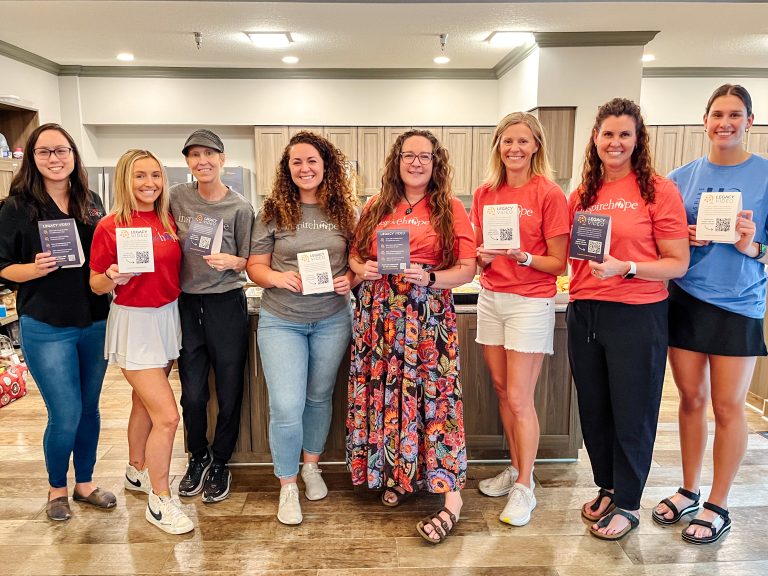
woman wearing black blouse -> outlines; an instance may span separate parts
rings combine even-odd
[[[68,520],[71,515],[68,497],[67,478],[70,456],[73,456],[76,482],[72,499],[103,508],[115,507],[115,496],[97,487],[92,479],[100,427],[99,400],[106,364],[104,357],[105,320],[108,314],[108,296],[96,296],[90,291],[88,262],[93,234],[97,222],[104,214],[102,203],[87,187],[87,177],[73,138],[58,124],[44,124],[31,134],[26,145],[22,167],[12,182],[9,196],[0,210],[0,278],[19,285],[17,300],[23,355],[48,409],[48,422],[43,441],[50,488],[45,512],[51,520]],[[85,257],[82,267],[61,268],[54,257],[42,249],[38,227],[39,221],[74,219]]]

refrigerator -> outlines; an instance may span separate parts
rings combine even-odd
[[[86,167],[88,177],[89,189],[97,194],[101,199],[107,213],[112,207],[114,201],[113,194],[113,186],[115,171],[115,167]]]

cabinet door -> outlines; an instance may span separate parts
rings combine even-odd
[[[381,127],[358,127],[358,150],[357,154],[358,166],[358,174],[361,180],[362,189],[357,192],[362,196],[370,196],[379,192],[385,156],[385,129]]]
[[[332,143],[344,153],[349,161],[354,162],[358,160],[358,127],[325,127],[322,134]]]
[[[308,131],[313,132],[320,135],[323,135],[324,128],[317,126],[289,126],[288,129],[289,139],[293,137],[297,133],[301,131]]]
[[[656,139],[657,131],[658,126],[647,126],[647,128],[649,139],[649,151],[651,158],[655,158]]]
[[[279,160],[290,138],[288,127],[282,126],[261,126],[255,128],[255,146],[256,156],[255,160],[257,189],[257,194],[266,196],[270,193]]]
[[[760,155],[765,158],[768,158],[768,126],[753,126],[750,129],[747,137],[746,148],[749,152]]]
[[[411,129],[410,127],[384,127],[384,158],[388,154],[392,146],[395,142],[398,137],[405,132]]]
[[[543,127],[547,143],[549,158],[556,180],[568,180],[572,177],[576,109],[572,107],[545,107],[538,109],[538,117]]]
[[[495,127],[474,127],[472,138],[472,171],[471,192],[475,191],[485,179],[491,152],[490,149],[492,144]]]
[[[708,154],[710,145],[710,141],[702,125],[690,125],[684,127],[683,142],[683,146],[681,158],[681,165],[684,165],[702,156]]]
[[[453,191],[457,196],[472,194],[472,127],[450,127],[444,129],[444,137],[443,144],[448,150],[451,163],[454,169],[453,184]]]
[[[0,199],[7,197],[9,193],[10,186],[15,175],[18,171],[21,164],[21,160],[0,160]]]
[[[424,127],[418,126],[420,127],[414,127],[414,129],[425,130],[429,131],[443,144],[444,131],[444,127]]]
[[[665,176],[672,170],[682,165],[683,134],[684,130],[684,126],[657,126],[656,143],[654,159],[654,165],[657,172],[661,175]]]

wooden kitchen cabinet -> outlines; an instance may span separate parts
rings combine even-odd
[[[682,165],[683,142],[684,126],[658,126],[656,134],[656,140],[654,158],[655,169],[658,174],[666,176],[670,171]]]
[[[256,126],[255,131],[255,157],[257,191],[258,195],[268,195],[271,191],[278,164],[284,149],[290,139],[289,128],[285,126]]]
[[[710,141],[702,125],[689,125],[684,127],[682,145],[682,151],[680,157],[680,166],[684,165],[704,155],[708,154],[710,146]],[[669,172],[658,172],[666,177]]]
[[[0,199],[4,198],[8,196],[11,183],[15,175],[21,167],[21,160],[14,159],[10,160],[8,159],[4,159],[0,161]]]
[[[495,127],[483,126],[485,127],[474,127],[472,137],[472,177],[470,189],[472,194],[482,184],[486,177],[491,152],[490,149],[492,144]]]
[[[357,140],[358,144],[357,158],[358,164],[358,174],[361,180],[362,189],[359,195],[366,196],[371,196],[378,193],[380,189],[381,179],[385,156],[384,135],[385,129],[381,127],[359,127]]]
[[[443,137],[442,144],[448,150],[451,164],[454,170],[452,186],[454,194],[460,196],[467,195],[471,195],[473,191],[472,184],[472,138],[473,134],[472,127],[446,127],[443,132]]]

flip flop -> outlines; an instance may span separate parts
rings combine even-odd
[[[614,494],[605,489],[599,488],[598,497],[593,504],[589,505],[588,509],[593,512],[597,512],[604,498],[608,498],[610,500],[610,504],[606,508],[600,515],[594,514],[590,515],[587,511],[586,505],[581,507],[581,513],[582,517],[591,522],[596,522],[606,515],[612,512],[616,507],[613,498]]]
[[[394,487],[388,488],[383,491],[381,497],[381,501],[383,505],[389,507],[393,508],[398,506],[402,504],[414,495],[416,493],[414,491],[401,493]],[[386,499],[386,495],[388,492],[396,495],[395,501],[390,501]]]
[[[700,492],[696,493],[690,491],[680,486],[676,492],[693,501],[691,505],[679,511],[670,498],[666,498],[659,502],[666,505],[673,514],[672,518],[666,518],[664,514],[658,513],[655,508],[652,512],[652,519],[657,523],[661,525],[667,526],[676,524],[684,516],[699,509]]]
[[[600,533],[597,529],[590,527],[590,533],[597,538],[610,541],[616,541],[621,539],[631,531],[639,526],[639,519],[632,514],[619,508],[615,508],[614,511],[600,519],[596,524],[600,528],[604,528],[608,526],[614,516],[619,515],[627,519],[629,523],[624,529],[617,533],[608,535]]]
[[[728,511],[720,507],[705,501],[702,508],[715,512],[718,516],[711,522],[695,518],[689,522],[689,526],[697,525],[709,528],[711,532],[710,536],[701,537],[697,537],[686,532],[687,528],[682,531],[682,538],[686,541],[693,544],[710,544],[716,542],[723,535],[731,529],[731,522]]]

